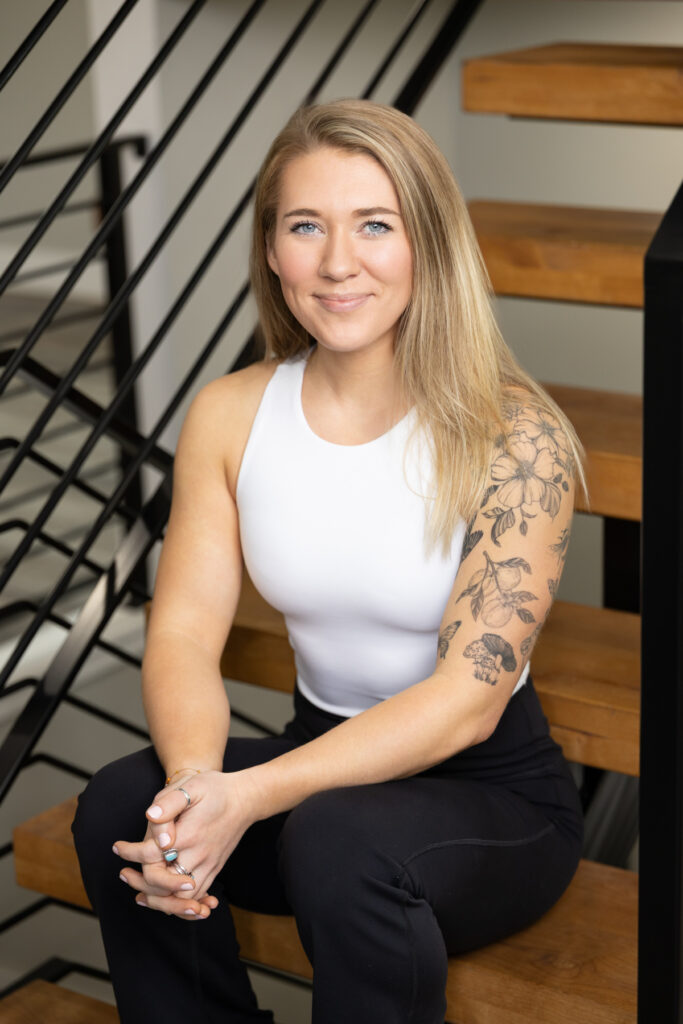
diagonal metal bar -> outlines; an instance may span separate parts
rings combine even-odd
[[[4,166],[0,172],[0,192],[4,189],[31,150],[50,125],[82,79],[138,2],[138,0],[125,0],[122,5],[80,63],[11,159]],[[4,289],[0,283],[0,292]]]
[[[26,458],[57,477],[61,477],[65,471],[63,467],[37,452],[32,451],[27,454]],[[44,493],[45,488],[38,488],[21,494],[0,504],[0,513],[5,513],[10,509],[16,507],[37,496]],[[102,504],[107,500],[105,494],[93,487],[82,479],[78,478],[73,481],[74,488],[88,497]],[[5,449],[18,447],[20,443],[16,438],[0,438],[0,453]],[[123,507],[120,512],[121,516],[129,521],[135,518],[135,514],[129,507]],[[107,464],[107,471],[117,464]],[[7,528],[3,523],[0,527],[0,532]],[[99,466],[98,473],[103,471]]]
[[[421,0],[413,14],[409,16],[407,22],[379,67],[366,86],[361,95],[364,99],[370,98],[375,91],[410,34],[430,4],[432,0]]]
[[[16,369],[31,350],[78,280],[93,254],[114,229],[119,217],[141,187],[163,154],[246,30],[265,0],[255,0],[249,8],[195,87],[134,178],[110,208],[93,238],[82,254],[70,275],[66,279],[18,350],[14,354],[0,377],[0,395],[4,390]]]
[[[15,52],[10,58],[0,72],[0,92],[23,62],[68,1],[69,0],[53,0],[53,2],[22,42]]]
[[[142,660],[118,645],[99,639],[95,644],[99,649],[136,668],[141,668]],[[35,602],[27,600],[15,601],[1,608],[0,613],[3,617],[24,612],[36,613],[38,606]],[[73,624],[70,620],[64,618],[53,611],[47,616],[47,620],[69,631]],[[0,697],[4,697],[9,687],[0,693]],[[103,573],[104,569],[97,573],[98,580]],[[143,600],[150,600],[150,596],[146,593]],[[22,685],[29,685],[26,681]]]
[[[183,36],[188,26],[199,13],[207,0],[194,0],[193,4],[182,17],[163,45],[109,121],[94,143],[89,148],[78,166],[0,277],[0,295],[4,291],[47,230],[56,216],[104,150],[118,128],[134,104]],[[3,178],[14,173],[11,169],[16,157],[0,172],[0,191],[4,185]],[[139,0],[126,0],[130,10]]]
[[[0,230],[5,230],[22,226],[34,223],[40,219],[44,214],[43,210],[33,211],[0,220]],[[71,203],[67,205],[60,211],[60,215],[65,216],[93,210],[99,208],[99,203],[95,200],[83,200]]]
[[[434,67],[440,68],[449,55],[484,0],[457,0],[437,32],[431,44],[420,61],[413,70],[393,102],[394,106],[405,113],[412,113],[424,96],[434,78],[432,71]]]
[[[362,9],[342,39],[326,65],[307,93],[303,101],[304,106],[313,102],[346,52],[373,9],[377,4],[379,0],[369,0]]]
[[[64,315],[58,319],[53,320],[49,327],[52,330],[58,330],[68,326],[94,319],[98,317],[103,313],[103,309],[95,307],[76,313]],[[6,344],[22,340],[31,329],[31,325],[16,328],[10,331],[0,334],[0,345]]]
[[[64,380],[35,360],[28,358],[18,372],[44,393],[53,396],[59,389],[59,407],[67,409],[81,420],[93,423],[98,423],[104,414],[105,408],[72,386],[64,387]],[[107,434],[127,452],[134,453],[146,439],[129,425],[116,418],[109,418],[107,422]],[[150,464],[163,471],[172,464],[172,456],[167,450],[156,445],[150,452]],[[21,443],[22,459],[31,446],[25,437]],[[0,366],[5,361],[9,362],[11,352],[0,352]],[[0,488],[0,494],[4,488],[4,483]]]

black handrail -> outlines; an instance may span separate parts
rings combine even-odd
[[[645,290],[642,557],[642,657],[639,880],[639,952],[638,1021],[678,1024],[683,1020],[683,790],[683,406],[681,400],[683,382],[683,183],[653,238],[645,259]]]
[[[0,172],[0,192],[4,189],[24,160],[53,121],[80,82],[136,5],[139,0],[124,0],[122,5],[85,56],[11,159],[5,165]]]

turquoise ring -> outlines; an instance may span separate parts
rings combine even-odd
[[[178,852],[174,847],[163,854],[165,861],[169,864],[176,860],[178,856]]]

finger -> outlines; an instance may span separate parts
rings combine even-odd
[[[161,896],[141,894],[136,897],[136,902],[139,906],[161,911],[167,914],[173,914],[186,920],[197,920],[209,918],[212,908],[208,904],[195,900],[187,901],[171,895]]]
[[[147,808],[146,815],[149,821],[156,824],[171,822],[190,806],[186,795],[177,788],[170,787],[158,795],[151,806]],[[192,794],[188,789],[189,783],[182,787],[186,791],[192,801]]]
[[[113,848],[115,853],[117,853],[123,860],[141,864],[149,864],[163,862],[163,857],[162,853],[154,839],[150,837],[140,842],[131,843],[121,840],[117,840]]]
[[[160,824],[149,823],[149,830],[159,849],[166,850],[173,848],[176,840],[176,834],[175,823],[173,821]]]
[[[145,894],[162,896],[167,895],[167,891],[153,884],[140,873],[131,869],[123,869],[119,875],[120,880],[137,892]]]

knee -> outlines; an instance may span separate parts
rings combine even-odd
[[[143,837],[146,826],[144,814],[150,800],[163,783],[163,772],[151,747],[109,764],[95,774],[84,791],[79,797],[77,810],[72,826],[74,841],[86,887],[90,879],[94,881],[99,877],[116,878],[121,865],[111,848],[117,839],[137,840]]]

